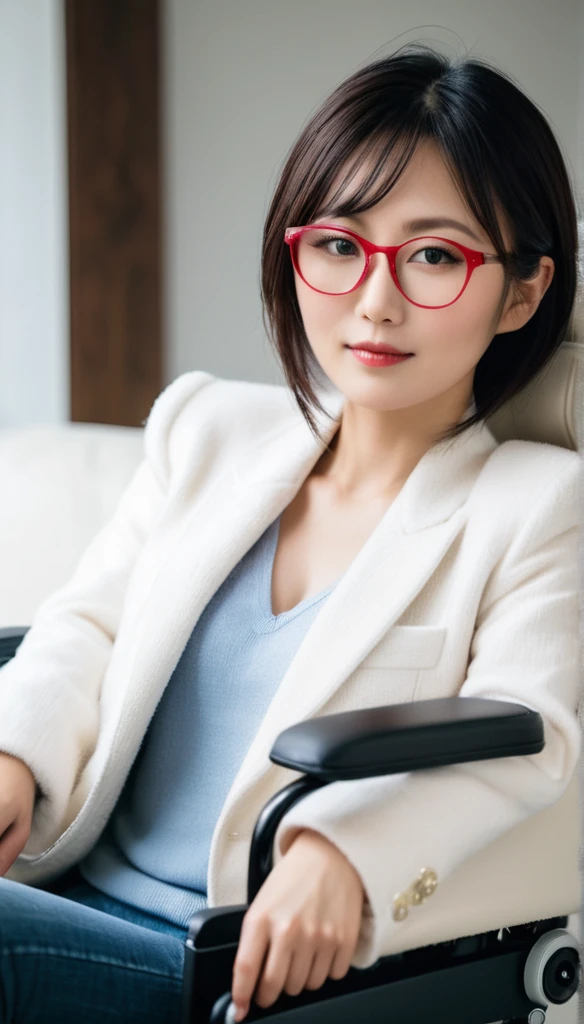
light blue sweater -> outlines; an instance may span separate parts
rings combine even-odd
[[[271,594],[272,569],[279,531],[279,516],[229,574],[200,616],[154,714],[126,783],[101,838],[78,866],[86,880],[108,895],[184,927],[197,909],[206,906],[207,865],[212,834],[224,800],[281,679],[321,605],[335,584],[279,615],[272,615]]]

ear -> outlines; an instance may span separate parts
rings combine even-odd
[[[513,282],[510,289],[497,325],[496,334],[501,333],[513,332],[526,324],[535,313],[553,278],[555,270],[554,260],[548,256],[541,256],[536,274],[530,279]]]

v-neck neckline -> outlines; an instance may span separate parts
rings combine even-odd
[[[264,538],[267,545],[264,553],[262,570],[257,593],[258,599],[258,607],[262,620],[266,625],[266,632],[284,625],[322,599],[332,591],[336,585],[337,581],[315,594],[309,596],[289,609],[275,615],[272,609],[272,585],[273,569],[279,536],[281,516],[278,516],[267,529],[268,536]]]

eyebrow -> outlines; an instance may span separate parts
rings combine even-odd
[[[402,224],[403,231],[408,234],[447,227],[455,228],[462,232],[478,243],[483,244],[482,240],[465,224],[455,219],[441,216],[435,217],[425,217],[417,218],[407,221]],[[356,221],[363,225],[363,220],[358,214],[353,215],[347,215],[345,219]],[[339,215],[333,210],[326,216],[334,218]]]

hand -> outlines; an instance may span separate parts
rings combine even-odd
[[[251,997],[264,1009],[273,1004],[283,990],[290,995],[297,995],[304,989],[319,989],[327,978],[340,979],[347,973],[359,936],[363,904],[365,896],[359,874],[337,847],[320,834],[311,830],[302,830],[279,862],[271,871],[245,915],[233,970],[232,999],[236,1006],[236,1021],[240,1021],[248,1014]],[[255,994],[256,984],[267,953],[262,978]]]
[[[0,751],[0,876],[4,875],[27,843],[30,834],[36,791],[36,781],[27,765],[16,757]]]

